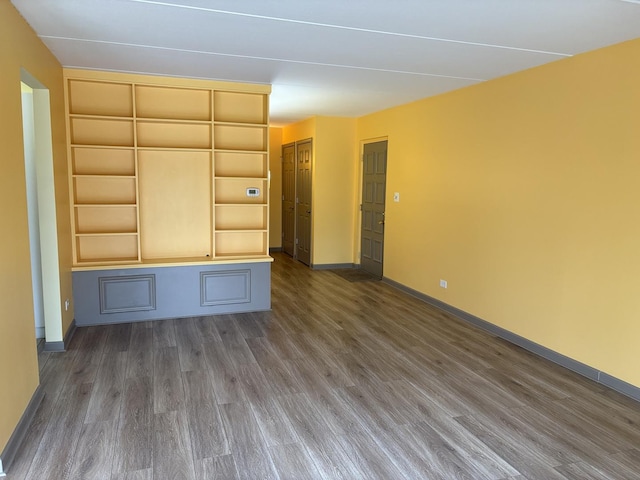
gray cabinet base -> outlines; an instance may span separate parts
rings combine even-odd
[[[270,310],[271,306],[270,277],[270,262],[253,263],[217,264],[134,268],[74,271],[73,276],[74,307],[76,326],[82,326],[132,322],[158,319]]]

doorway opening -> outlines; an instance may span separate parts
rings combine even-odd
[[[21,70],[21,80],[25,173],[30,247],[33,300],[36,339],[46,342],[62,340],[62,315],[60,303],[60,282],[58,258],[58,244],[54,182],[50,103],[49,90],[27,71]]]

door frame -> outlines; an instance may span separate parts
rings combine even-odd
[[[360,268],[361,256],[361,246],[362,238],[361,234],[362,220],[362,212],[361,207],[363,191],[363,182],[364,170],[363,166],[365,145],[385,141],[387,142],[387,168],[386,172],[388,177],[389,153],[389,146],[390,144],[388,136],[379,136],[360,140],[359,144],[358,161],[358,171],[357,175],[358,181],[357,193],[355,205],[355,216],[356,220],[354,223],[354,242],[353,251],[354,265]],[[388,205],[389,188],[386,188],[385,195],[385,205]],[[385,215],[385,221],[388,220],[388,215]],[[384,266],[384,255],[383,257],[383,268]],[[386,223],[385,225],[385,233],[386,231]]]

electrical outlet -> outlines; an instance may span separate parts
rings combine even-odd
[[[442,288],[446,289],[448,286],[448,282],[446,280],[440,279],[439,286]]]
[[[399,202],[400,200],[400,194],[399,192],[395,192],[393,195],[393,201],[395,202]]]

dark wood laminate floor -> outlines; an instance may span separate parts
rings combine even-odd
[[[461,322],[381,282],[350,282],[330,271],[312,271],[279,253],[273,265],[272,312],[201,317],[78,329],[67,353],[41,354],[41,381],[46,394],[19,454],[8,474],[8,480],[84,479],[125,480],[228,479],[530,479],[640,479],[640,404]]]

